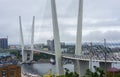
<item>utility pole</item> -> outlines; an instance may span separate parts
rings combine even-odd
[[[90,69],[92,72],[92,58],[93,54],[92,56],[93,48],[92,41],[90,44],[90,53],[89,51],[90,55]]]
[[[105,56],[104,54],[105,62],[105,77],[107,77],[107,66],[106,62],[107,58],[106,47],[106,39],[104,39],[104,50]]]

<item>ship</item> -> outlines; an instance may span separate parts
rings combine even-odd
[[[55,60],[52,58],[50,58],[50,63],[54,65],[55,65]]]

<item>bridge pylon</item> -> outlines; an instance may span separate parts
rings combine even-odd
[[[20,33],[21,43],[22,55],[22,62],[25,62],[25,57],[24,54],[25,56],[24,49],[24,43],[23,34],[22,27],[21,16],[19,16],[19,21],[20,29]]]
[[[82,49],[82,29],[83,15],[83,0],[79,0],[79,4],[78,15],[77,28],[77,33],[76,40],[76,44],[75,48],[76,46],[75,51],[75,55],[80,55],[82,51],[81,47]],[[78,73],[79,75],[79,77],[83,76],[84,75],[87,68],[89,68],[89,61],[76,60],[74,64],[74,71]]]
[[[33,55],[34,43],[34,28],[35,24],[34,26],[35,22],[35,16],[33,16],[32,28],[31,39],[31,53],[30,58],[31,62],[33,59]]]
[[[56,9],[56,5],[55,0],[51,0],[51,3],[52,15],[53,28],[54,42],[55,46],[55,50],[56,64],[56,68],[57,74],[62,75],[64,74],[62,63],[61,49],[60,42],[59,32],[58,25],[57,16]]]
[[[21,44],[22,56],[22,62],[25,63],[29,61],[32,61],[33,59],[33,51],[34,45],[33,47],[34,41],[34,26],[35,16],[33,16],[32,29],[31,42],[31,52],[25,51],[24,45],[24,41],[22,27],[21,16],[19,16],[19,19],[20,31]]]

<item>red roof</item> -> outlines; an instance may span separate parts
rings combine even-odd
[[[108,68],[108,72],[119,72],[120,70],[114,67],[113,67],[109,69]]]

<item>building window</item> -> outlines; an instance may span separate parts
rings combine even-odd
[[[27,54],[27,56],[30,56],[30,54]]]
[[[30,60],[29,56],[28,58],[27,56],[27,60]]]
[[[2,70],[1,74],[2,72],[2,77],[6,77],[7,71],[6,70]]]
[[[14,70],[11,70],[10,73],[10,77],[14,77]]]

